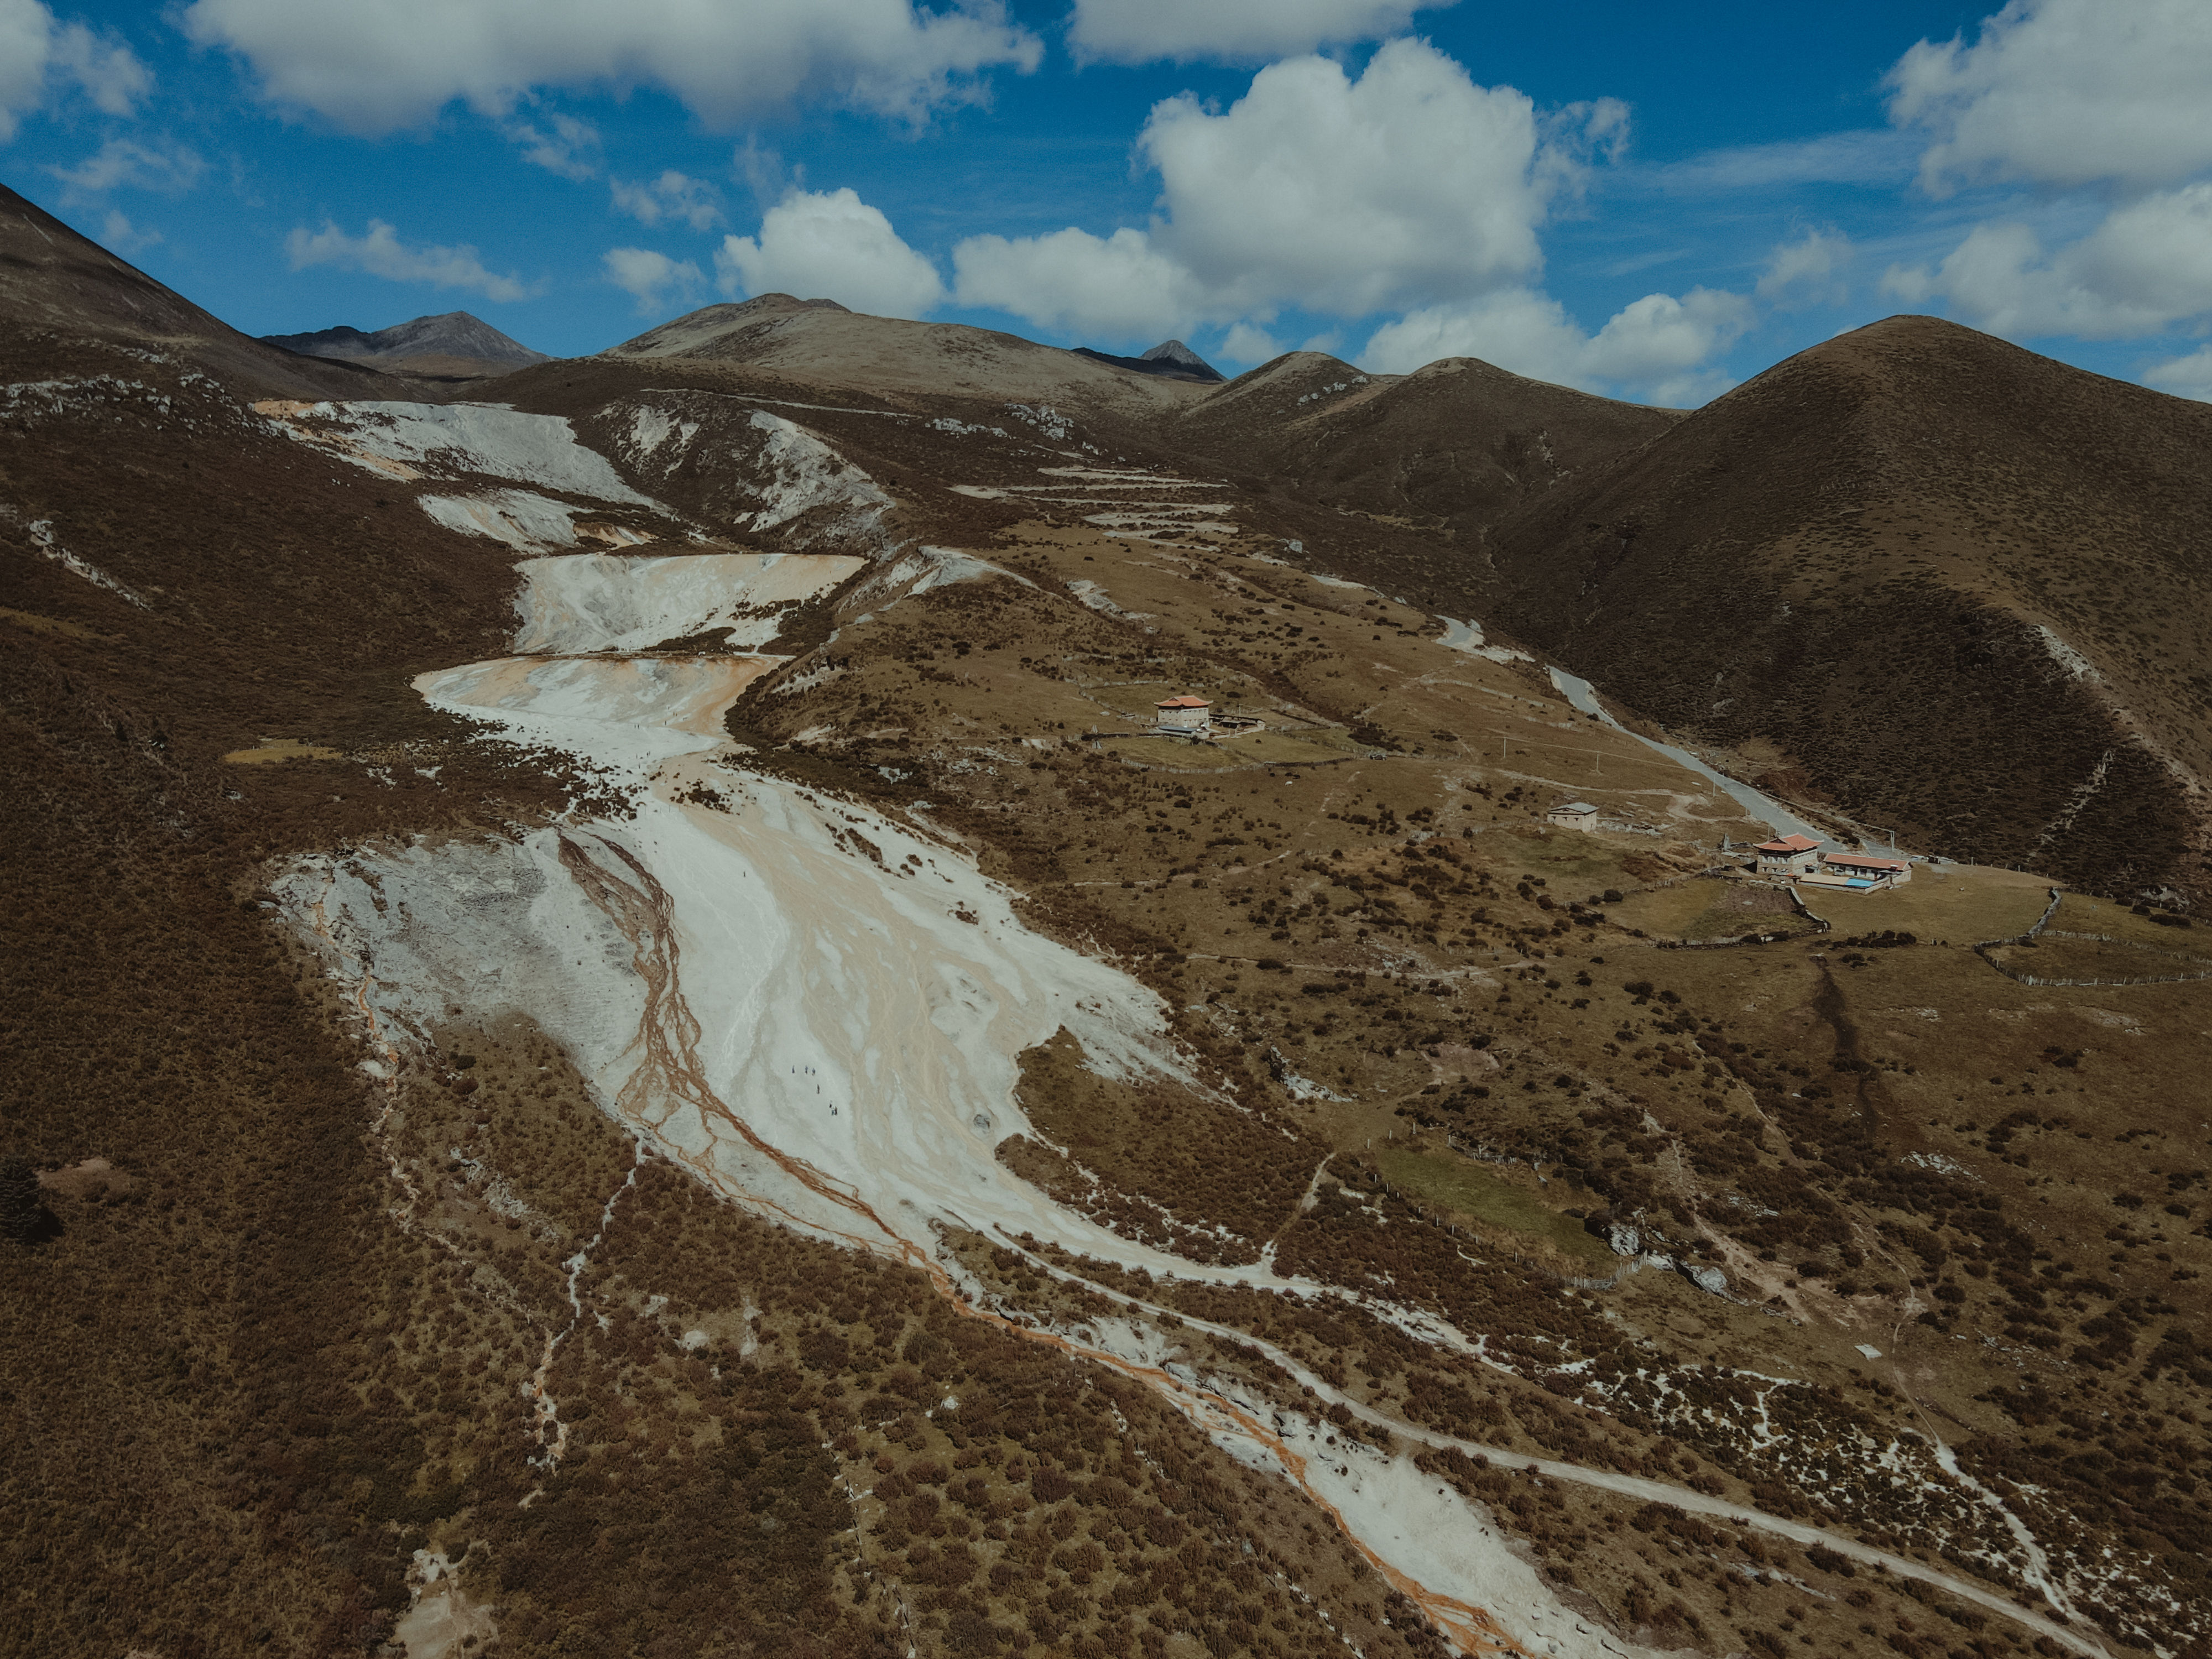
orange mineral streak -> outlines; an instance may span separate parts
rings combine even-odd
[[[696,1057],[701,1028],[678,985],[679,947],[668,894],[650,872],[627,849],[603,837],[592,838],[627,867],[633,882],[597,861],[579,842],[563,834],[558,856],[570,877],[631,944],[634,967],[647,989],[640,1027],[641,1062],[620,1091],[615,1106],[626,1117],[656,1128],[671,1115],[665,1103],[682,1101],[714,1126],[723,1126],[800,1184],[874,1230],[851,1232],[804,1217],[732,1182],[702,1155],[678,1150],[675,1158],[703,1182],[807,1232],[896,1258],[918,1269],[955,1310],[1027,1340],[1110,1368],[1156,1390],[1202,1430],[1228,1425],[1269,1449],[1293,1483],[1332,1519],[1364,1559],[1468,1654],[1530,1655],[1486,1609],[1417,1582],[1368,1547],[1341,1514],[1306,1479],[1307,1461],[1258,1418],[1218,1397],[1206,1397],[1160,1370],[1082,1345],[974,1305],[931,1253],[896,1232],[864,1200],[805,1160],[787,1154],[763,1139],[710,1088]]]

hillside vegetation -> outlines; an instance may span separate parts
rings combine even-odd
[[[2155,434],[2146,393],[2043,417],[2048,365],[1915,322],[1830,345],[1692,417],[1631,410],[1462,364],[1297,403],[1344,372],[1298,356],[1213,392],[1000,337],[787,303],[702,313],[605,356],[521,368],[482,410],[235,337],[172,295],[144,314],[71,284],[144,280],[14,199],[0,204],[58,252],[12,263],[0,323],[4,774],[14,805],[14,936],[0,978],[0,1398],[27,1430],[0,1443],[0,1653],[1216,1656],[2190,1653],[2212,1639],[2212,1419],[2203,930],[2151,835],[2193,836],[2184,742],[2197,413]],[[1768,824],[1626,728],[1661,720],[1733,749],[1837,824],[1893,802],[1905,846],[1976,853],[1887,892],[1784,892],[1741,867]],[[1996,413],[1897,411],[1981,372],[2018,376],[2017,453],[2058,480],[1937,546],[1931,514],[2001,448]],[[2179,594],[2158,632],[2139,596],[2063,585],[2062,526]],[[1998,775],[1843,659],[1905,639],[1893,670],[2021,773]],[[1596,679],[1626,725],[1577,712],[1538,661],[1473,617]],[[1176,693],[1258,723],[1182,738],[1149,720]],[[2061,750],[2101,780],[2045,836]],[[2023,653],[2033,620],[2091,665],[2052,681]],[[1802,574],[1736,598],[1782,544],[1805,549]],[[1668,628],[1734,665],[1664,670]],[[1885,750],[1849,720],[1863,688],[1898,732]],[[305,407],[342,380],[403,410]],[[1562,830],[1546,811],[1580,797],[1607,827]],[[1745,459],[1765,445],[1804,471],[1789,485]]]

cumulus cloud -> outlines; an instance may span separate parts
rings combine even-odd
[[[126,44],[112,35],[99,34],[81,23],[59,24],[40,0],[0,0],[0,143],[13,137],[21,118],[40,107],[56,90],[75,87],[102,113],[127,116],[151,88],[152,75]]]
[[[723,291],[734,295],[782,291],[801,297],[828,297],[856,311],[898,317],[919,317],[941,302],[945,293],[936,266],[901,240],[882,211],[863,202],[850,187],[823,192],[793,191],[765,214],[757,237],[727,236],[714,259]]]
[[[1422,41],[1389,41],[1356,82],[1335,62],[1313,56],[1267,66],[1230,110],[1215,115],[1187,94],[1156,106],[1139,141],[1162,179],[1168,218],[1155,236],[1211,290],[1243,307],[1291,299],[1310,308],[1356,316],[1384,305],[1451,297],[1527,276],[1541,263],[1534,230],[1544,213],[1551,181],[1539,178],[1539,135],[1533,102],[1512,88],[1479,88],[1459,64]]]
[[[2142,377],[2147,384],[2185,398],[2212,403],[2212,346],[2204,347],[2185,356],[2171,359],[2152,366]]]
[[[545,115],[544,126],[531,121],[514,121],[506,127],[506,135],[520,147],[523,160],[576,182],[592,178],[598,173],[602,141],[597,128],[587,121],[555,111]]]
[[[76,195],[96,195],[121,186],[177,195],[192,188],[204,170],[204,161],[186,146],[162,151],[129,140],[110,139],[97,153],[72,167],[49,169]]]
[[[1246,322],[1239,322],[1230,328],[1215,355],[1223,360],[1236,363],[1263,363],[1283,353],[1285,348],[1279,342],[1263,330]]]
[[[1528,97],[1512,88],[1477,87],[1461,65],[1423,41],[1388,41],[1356,80],[1334,61],[1306,56],[1261,70],[1241,100],[1218,112],[1186,94],[1157,105],[1139,138],[1139,149],[1160,175],[1162,212],[1143,230],[1126,228],[1105,239],[1074,228],[1026,239],[977,238],[954,250],[963,303],[994,306],[1045,325],[1084,327],[1120,335],[1183,329],[1202,321],[1266,320],[1285,305],[1355,318],[1383,307],[1443,304],[1528,281],[1542,263],[1535,231],[1555,198],[1577,186],[1588,147],[1618,141],[1626,112],[1615,102],[1579,106],[1544,123]]]
[[[608,282],[634,295],[639,314],[647,316],[659,313],[699,293],[704,283],[703,273],[694,262],[676,260],[657,251],[625,246],[609,249],[602,258]]]
[[[1401,31],[1417,11],[1450,6],[1457,0],[1210,0],[1200,5],[1184,0],[1077,0],[1067,37],[1078,58],[1132,64],[1164,59],[1182,62],[1201,59],[1266,60],[1308,52],[1321,46],[1382,38]]]
[[[374,133],[422,124],[453,100],[502,115],[532,88],[664,88],[710,124],[726,127],[800,100],[826,101],[909,118],[971,94],[975,77],[996,68],[1035,69],[1041,44],[988,0],[946,9],[918,9],[908,0],[629,0],[622,4],[544,4],[542,0],[442,0],[434,7],[396,0],[192,0],[182,21],[196,42],[233,51],[252,65],[271,99],[312,110],[349,130]]]
[[[361,271],[392,281],[477,291],[494,301],[514,301],[530,297],[532,290],[514,276],[498,274],[483,266],[477,250],[471,246],[410,247],[401,242],[393,226],[380,220],[370,220],[366,236],[351,237],[326,220],[321,231],[311,234],[303,228],[295,228],[286,241],[287,252],[293,270],[320,266]]]
[[[962,305],[997,308],[1052,330],[1097,331],[1115,337],[1170,336],[1210,308],[1201,285],[1188,269],[1160,251],[1145,233],[1124,228],[1106,239],[1073,228],[1042,236],[1016,239],[987,235],[966,239],[953,250],[957,297]]]
[[[1893,266],[1884,275],[1884,289],[1909,305],[1937,303],[1979,328],[2015,338],[2065,334],[2082,337],[2118,337],[2156,332],[2212,312],[2212,184],[2201,183],[2151,194],[2114,209],[2090,234],[2049,252],[2033,227],[2014,222],[1978,226],[1938,265]]]
[[[1891,118],[1928,135],[1920,169],[1923,185],[1940,194],[1961,181],[2010,178],[2068,188],[2107,180],[2142,189],[2175,183],[2212,166],[2212,123],[2205,118],[2208,87],[2212,87],[2212,8],[2197,0],[2014,0],[1984,21],[1975,41],[1920,42],[1905,54],[1889,74]]]
[[[722,220],[719,194],[713,185],[672,168],[664,171],[656,179],[639,182],[611,180],[612,202],[616,209],[651,227],[666,220],[684,222],[697,231],[707,231]]]
[[[1474,356],[1519,374],[1594,392],[1624,393],[1662,404],[1684,405],[1704,402],[1734,383],[1708,364],[1743,334],[1754,319],[1751,303],[1741,295],[1700,288],[1680,297],[1663,294],[1647,295],[1616,313],[1594,335],[1586,334],[1555,299],[1528,289],[1515,289],[1484,296],[1470,304],[1422,308],[1377,330],[1358,357],[1363,366],[1376,373],[1405,373],[1445,356]]]
[[[1771,252],[1754,290],[1759,300],[1784,306],[1832,301],[1842,297],[1837,274],[1851,260],[1854,251],[1847,238],[1832,230],[1807,229],[1795,240],[1778,245]]]

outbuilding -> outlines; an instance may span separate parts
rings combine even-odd
[[[1908,860],[1880,857],[1859,853],[1834,852],[1823,855],[1822,863],[1826,872],[1856,884],[1863,883],[1869,886],[1891,886],[1911,880],[1911,865]]]
[[[1594,831],[1597,828],[1598,808],[1591,804],[1577,800],[1555,805],[1546,813],[1547,822],[1554,825],[1587,832]]]

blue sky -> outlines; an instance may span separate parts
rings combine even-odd
[[[6,182],[241,328],[262,334],[467,308],[540,350],[585,354],[696,305],[781,288],[886,313],[974,323],[1060,343],[1133,350],[1177,334],[1231,372],[1306,344],[1387,372],[1455,354],[1621,397],[1690,405],[1838,331],[1901,310],[1936,312],[2101,373],[2212,398],[2212,8],[2197,0],[2016,0],[2004,9],[1938,4],[1508,7],[1468,0],[1103,0],[923,8],[887,0],[191,0],[164,9],[0,0],[0,152]]]

